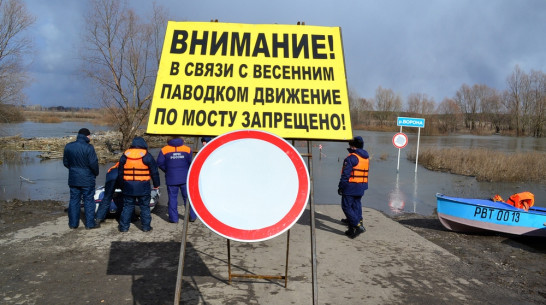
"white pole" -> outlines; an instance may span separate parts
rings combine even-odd
[[[398,152],[398,157],[397,170],[397,174],[399,171],[400,155],[400,150],[401,150],[399,147]],[[402,133],[402,126],[400,126],[400,133]]]
[[[398,152],[398,159],[397,170],[397,174],[399,172],[399,168],[400,158],[400,150],[401,150],[399,147]]]
[[[421,128],[419,126],[418,131],[418,140],[417,147],[416,158],[415,173],[417,172],[418,160],[419,150],[420,136],[420,132]]]

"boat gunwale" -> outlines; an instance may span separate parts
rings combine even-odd
[[[447,196],[438,192],[436,195],[437,200],[443,200],[453,202],[458,204],[462,204],[472,206],[478,206],[482,207],[499,209],[509,211],[515,211],[523,213],[532,214],[542,216],[546,216],[546,208],[536,207],[531,207],[528,211],[522,210],[524,209],[519,209],[505,202],[500,201],[496,202],[486,199],[473,198],[455,197]],[[456,199],[469,200],[474,200],[487,201],[492,204],[482,204],[478,203],[461,201]]]

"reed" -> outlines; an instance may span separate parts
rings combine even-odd
[[[100,109],[84,109],[86,110],[72,111],[48,111],[26,110],[23,111],[23,115],[26,120],[44,123],[58,123],[64,121],[98,121],[104,117],[104,110]]]
[[[51,114],[52,115],[47,115],[41,116],[37,118],[37,122],[42,123],[61,123],[62,121],[63,120],[59,117]]]
[[[2,149],[0,147],[0,165],[4,164],[4,163],[8,164],[15,163],[21,163],[22,159],[21,155],[18,151]]]
[[[526,152],[506,153],[480,148],[473,149],[459,148],[432,148],[425,147],[419,151],[419,164],[430,170],[450,172],[450,173],[476,177],[477,181],[504,182],[526,182],[533,181],[546,183],[546,153],[540,152]],[[408,153],[407,158],[412,161],[415,161],[415,151]]]

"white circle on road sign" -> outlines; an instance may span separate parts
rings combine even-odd
[[[394,135],[392,140],[393,144],[395,147],[400,149],[405,147],[407,145],[408,141],[408,140],[407,136],[403,133],[398,133]]]
[[[203,223],[216,233],[230,239],[241,241],[259,241],[269,239],[279,235],[286,231],[299,219],[305,208],[310,190],[310,181],[307,168],[299,152],[285,140],[270,133],[254,130],[241,130],[224,134],[210,141],[195,157],[189,171],[187,184],[190,203]]]

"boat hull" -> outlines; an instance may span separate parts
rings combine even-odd
[[[499,232],[517,235],[536,236],[546,237],[546,209],[537,207],[532,208],[527,211],[521,210],[502,202],[496,202],[489,200],[452,197],[446,196],[442,194],[437,194],[437,211],[439,220],[446,229],[459,232]]]

